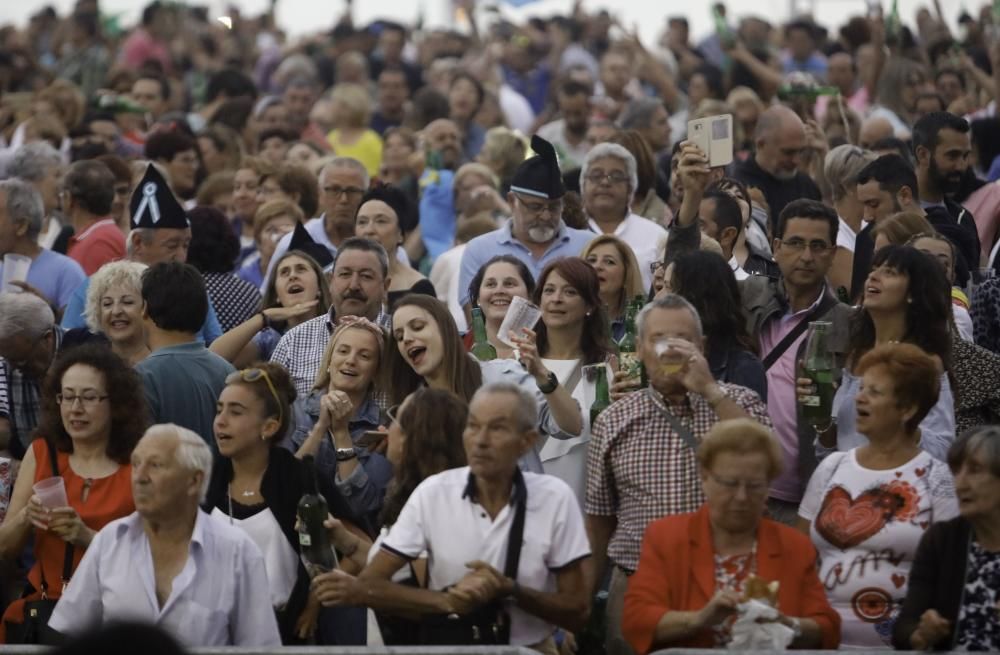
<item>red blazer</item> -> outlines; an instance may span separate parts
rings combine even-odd
[[[714,554],[707,504],[696,512],[665,517],[650,524],[645,532],[638,569],[629,579],[624,602],[622,634],[636,652],[644,655],[652,650],[656,626],[667,611],[697,611],[704,607],[715,593]],[[822,650],[836,650],[840,640],[840,616],[830,606],[817,574],[815,549],[809,538],[797,530],[770,520],[761,519],[757,536],[757,575],[768,581],[779,580],[778,609],[787,616],[814,619],[823,632]],[[657,648],[683,647],[713,648],[714,642],[711,630],[705,630],[681,643],[656,644]]]

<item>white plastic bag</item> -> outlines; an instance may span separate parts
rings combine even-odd
[[[739,605],[739,616],[731,629],[731,640],[727,646],[728,650],[740,650],[783,651],[787,649],[794,637],[794,630],[776,621],[779,615],[778,611],[766,603],[756,600],[751,600]]]

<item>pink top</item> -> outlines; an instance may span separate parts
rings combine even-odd
[[[172,72],[172,63],[169,51],[166,44],[156,40],[148,31],[141,27],[134,30],[127,38],[122,47],[120,62],[124,67],[133,70],[138,70],[146,61],[151,59],[159,61],[168,75]]]
[[[110,217],[96,222],[79,234],[69,240],[67,255],[79,263],[88,277],[92,275],[106,263],[122,259],[126,253],[124,234]]]
[[[988,258],[1000,230],[1000,182],[993,182],[985,185],[971,194],[962,204],[974,217],[981,245],[982,257]]]

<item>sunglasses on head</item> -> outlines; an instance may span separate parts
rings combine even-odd
[[[266,371],[260,368],[248,368],[233,373],[228,376],[225,381],[227,385],[241,381],[247,383],[256,383],[262,380],[265,382],[270,392],[276,403],[278,410],[278,417],[279,423],[283,422],[283,407],[275,386]]]

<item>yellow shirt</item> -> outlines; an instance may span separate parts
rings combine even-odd
[[[364,165],[369,175],[373,177],[378,174],[382,157],[383,142],[380,136],[374,131],[369,129],[365,131],[355,143],[349,145],[340,143],[340,130],[333,130],[328,134],[327,139],[336,155],[356,159]]]

